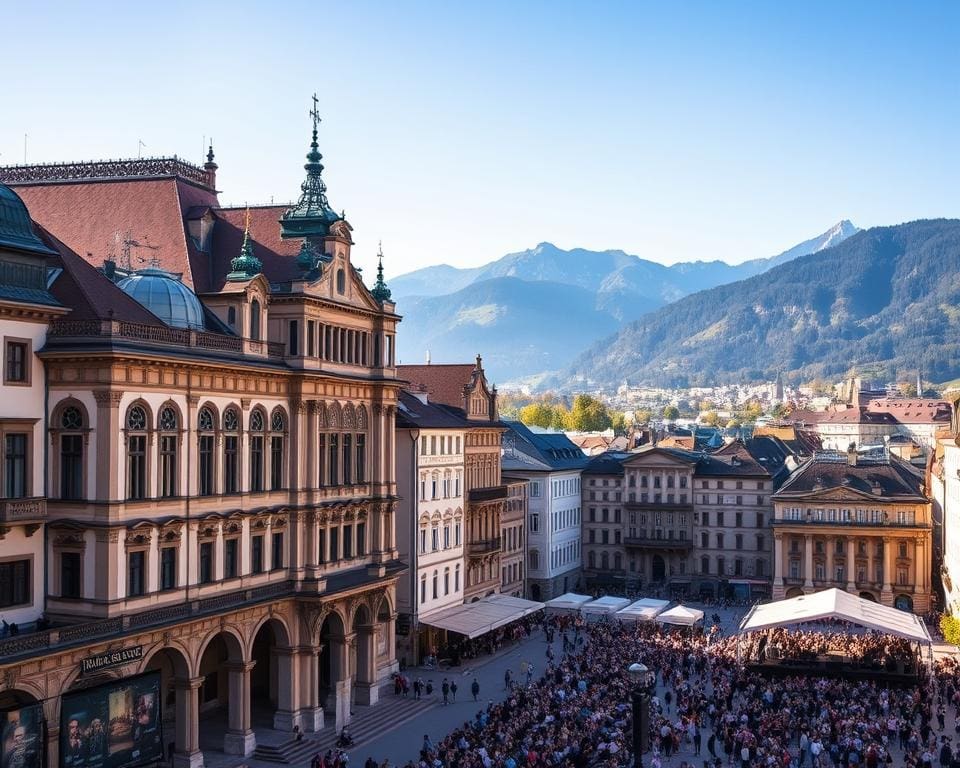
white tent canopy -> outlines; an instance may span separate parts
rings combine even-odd
[[[666,624],[686,626],[692,626],[703,619],[704,613],[700,610],[679,605],[660,614],[655,618],[658,622]]]
[[[547,601],[544,606],[550,610],[579,612],[583,605],[593,600],[590,596],[573,593],[565,593],[565,594]]]
[[[504,625],[544,608],[544,603],[526,600],[506,595],[493,594],[471,603],[455,606],[421,618],[421,623],[461,634],[473,639]]]
[[[630,604],[616,613],[616,618],[621,620],[644,621],[651,621],[659,614],[666,609],[670,601],[650,598],[642,598]]]
[[[581,609],[583,614],[597,616],[611,614],[629,605],[631,601],[627,598],[609,596],[605,596],[583,605]]]
[[[906,638],[930,646],[931,638],[922,620],[916,615],[864,599],[836,588],[753,607],[740,624],[740,633],[819,620],[826,618],[838,618],[865,627]]]

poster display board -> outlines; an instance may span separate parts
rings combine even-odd
[[[132,768],[163,759],[160,706],[160,676],[158,671],[63,695],[62,699],[60,737],[60,765],[64,768]]]
[[[42,704],[34,703],[0,712],[0,768],[42,768],[44,764],[44,729]]]

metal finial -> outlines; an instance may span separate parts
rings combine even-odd
[[[315,92],[312,97],[313,106],[309,114],[313,122],[313,140],[316,141],[317,137],[318,124],[321,120],[318,109],[318,98]]]
[[[214,157],[213,142],[212,137],[210,140],[208,153],[207,154],[207,163],[214,163]]]

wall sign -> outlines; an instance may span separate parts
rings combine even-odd
[[[107,652],[86,658],[81,660],[81,674],[91,673],[141,660],[143,656],[143,646],[135,646],[129,648]]]

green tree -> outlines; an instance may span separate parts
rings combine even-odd
[[[715,410],[711,410],[704,413],[701,419],[702,423],[708,426],[716,426],[719,420],[718,414]]]
[[[544,428],[549,428],[552,424],[554,413],[554,408],[542,402],[536,402],[523,407],[519,410],[519,418],[521,422],[529,426],[538,426]]]
[[[605,405],[598,399],[586,394],[579,394],[574,399],[569,419],[570,429],[578,431],[602,431],[608,429],[611,425],[611,417]]]
[[[551,408],[552,414],[551,422],[548,426],[553,429],[562,431],[572,429],[570,413],[563,405],[558,404]]]
[[[663,410],[663,418],[666,420],[675,420],[680,417],[680,412],[677,407],[672,405],[667,405]]]
[[[652,412],[648,410],[639,410],[633,412],[633,425],[645,425],[649,423],[653,416]]]
[[[611,426],[615,434],[624,434],[626,431],[626,422],[625,415],[621,412],[615,412],[611,418]]]
[[[945,641],[954,645],[960,645],[960,618],[952,615],[943,615],[940,620],[940,628],[943,634]]]

